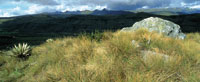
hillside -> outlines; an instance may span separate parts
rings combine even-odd
[[[200,0],[0,0],[0,82],[200,82]]]
[[[200,14],[181,15],[169,16],[164,16],[156,15],[145,13],[141,13],[118,15],[77,15],[57,14],[49,14],[45,13],[47,14],[41,14],[31,15],[21,16],[9,18],[1,18],[0,21],[2,21],[0,25],[0,36],[1,40],[0,41],[0,49],[10,48],[13,44],[24,42],[28,43],[32,45],[37,45],[42,43],[49,38],[68,36],[76,36],[80,34],[87,33],[102,32],[106,30],[113,31],[115,31],[124,27],[128,27],[132,26],[135,22],[139,21],[145,18],[152,17],[161,17],[161,18],[169,20],[181,26],[181,30],[185,33],[198,32],[200,31],[200,23],[199,25],[200,19]]]
[[[0,81],[5,82],[83,82],[81,81],[88,82],[200,82],[200,72],[200,36],[198,26],[198,22],[199,14],[172,16],[161,16],[144,13],[137,13],[139,14],[117,15],[105,15],[101,16],[91,15],[56,15],[42,14],[17,17],[10,19],[2,19],[2,29],[0,39],[1,37],[0,43],[1,47],[9,46],[9,48],[0,51]],[[173,22],[168,20],[174,20],[177,24]],[[158,16],[156,17],[148,17],[150,16]],[[178,24],[182,25],[182,29]],[[133,26],[132,22],[136,23]]]
[[[66,33],[71,34],[85,32],[92,32],[95,30],[115,30],[120,29],[124,27],[128,27],[135,23],[135,22],[143,19],[149,17],[160,17],[174,22],[180,25],[183,32],[189,33],[190,32],[199,32],[200,30],[200,24],[199,26],[200,18],[200,14],[181,15],[173,16],[163,16],[150,14],[144,13],[139,13],[135,14],[115,15],[103,15],[99,16],[95,15],[58,15],[60,16],[49,14],[43,14],[24,16],[16,17],[12,20],[0,24],[0,28],[3,29],[4,29],[5,32],[10,32],[29,33],[58,33],[56,32],[62,33]]]
[[[102,34],[95,34],[93,38],[88,36],[83,35],[78,37],[72,37],[58,38],[44,43],[38,46],[32,47],[31,56],[27,59],[22,59],[23,57],[14,56],[10,55],[9,51],[0,51],[0,81],[5,82],[83,82],[81,81],[90,82],[199,82],[200,80],[200,43],[199,41],[200,37],[200,33],[193,33],[187,34],[187,38],[184,40],[175,39],[164,36],[159,34],[155,32],[149,32],[144,29],[140,29],[135,32],[106,32]],[[147,43],[150,38],[151,42]],[[135,41],[133,44],[133,39]]]

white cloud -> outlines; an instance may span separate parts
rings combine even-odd
[[[200,5],[194,5],[196,6],[192,6],[189,8],[196,9],[200,9]]]
[[[181,2],[181,6],[186,6],[187,4],[185,2]]]
[[[64,11],[74,11],[81,10],[79,11],[87,10],[91,10],[91,7],[90,7],[86,5],[84,6],[70,6],[72,7],[68,6],[62,9],[65,9],[60,11],[66,12]]]
[[[15,16],[21,13],[19,13],[21,10],[22,9],[18,6],[15,7],[15,8],[3,10],[0,10],[0,17],[8,17]]]
[[[181,2],[181,7],[185,7],[193,9],[200,9],[200,1],[196,1],[198,2],[190,3]]]
[[[56,10],[59,10],[63,12],[65,11],[65,5],[63,4],[56,6]]]
[[[67,6],[63,4],[62,5],[56,6],[56,10],[59,11],[65,12],[66,11],[75,11],[80,10],[78,11],[91,10],[97,10],[95,9],[101,10],[105,8],[107,8],[107,6],[98,6],[100,5],[96,6],[83,5],[79,6]]]
[[[39,6],[35,4],[33,5],[32,5],[27,9],[29,10],[25,10],[25,13],[28,14],[35,14],[39,12],[43,9],[45,8],[43,6]]]
[[[22,9],[18,6],[14,8],[10,11],[15,12],[20,11]]]
[[[7,12],[3,13],[2,14],[1,12],[0,17],[7,17],[14,16]]]
[[[148,9],[150,7],[146,6],[143,6],[142,9]]]
[[[93,9],[97,9],[101,10],[107,8],[107,6],[97,6]]]

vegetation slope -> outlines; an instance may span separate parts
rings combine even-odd
[[[173,22],[181,26],[181,30],[185,33],[198,32],[200,31],[200,23],[199,25],[200,19],[200,14],[175,15],[171,16],[166,16],[156,15],[145,13],[121,14],[123,15],[77,15],[57,14],[47,14],[43,14],[29,15],[25,16],[21,16],[9,18],[0,18],[0,49],[6,49],[10,48],[13,44],[24,42],[28,43],[32,45],[38,45],[45,41],[46,39],[55,37],[70,36],[76,36],[83,32],[90,33],[95,32],[97,29],[99,32],[103,32],[105,30],[115,31],[123,28],[132,26],[134,23],[149,17],[157,17],[165,19]]]
[[[5,82],[199,82],[200,80],[200,33],[193,33],[187,34],[187,38],[185,40],[181,40],[167,37],[162,35],[155,32],[149,32],[145,29],[141,29],[134,32],[107,32],[90,35],[81,35],[77,37],[73,37],[59,38],[50,42],[46,42],[38,46],[32,47],[31,55],[28,59],[24,60],[9,55],[6,51],[2,51],[0,55],[0,81]],[[153,56],[148,59],[144,59],[141,52],[147,50],[168,55],[169,57],[167,61],[163,59],[157,55]],[[139,46],[136,46],[136,44],[131,44],[134,39]]]

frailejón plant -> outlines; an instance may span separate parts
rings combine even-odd
[[[30,54],[31,49],[29,45],[26,43],[19,44],[21,43],[17,44],[19,45],[14,45],[14,46],[11,51],[11,55],[14,56],[22,58],[25,58],[29,56]]]

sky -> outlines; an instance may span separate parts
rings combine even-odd
[[[141,9],[160,8],[175,8],[173,7],[180,8],[185,8],[200,9],[200,0],[0,0],[0,17],[6,17],[17,16],[21,15],[34,14],[46,12],[54,12],[59,11],[63,12],[68,11],[74,11],[81,10],[79,11],[88,10],[97,10],[95,9],[101,10],[105,8],[109,10],[132,10]]]

